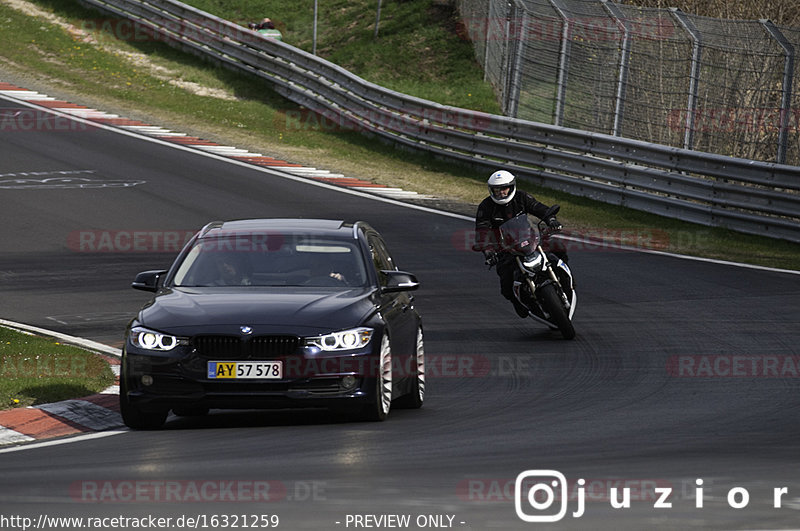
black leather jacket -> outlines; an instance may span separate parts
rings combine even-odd
[[[476,216],[476,227],[474,251],[497,250],[496,244],[499,240],[498,227],[508,220],[513,218],[522,213],[533,214],[542,220],[549,207],[537,200],[527,192],[517,189],[513,199],[505,205],[500,205],[494,202],[491,197],[487,197],[479,205]]]

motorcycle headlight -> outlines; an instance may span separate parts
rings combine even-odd
[[[179,345],[186,344],[185,339],[151,330],[143,327],[136,327],[131,330],[130,337],[132,344],[141,349],[159,351],[170,351]]]
[[[342,351],[358,349],[367,345],[371,338],[373,331],[371,328],[363,327],[337,332],[305,339],[305,346],[315,347],[323,351]]]
[[[525,257],[523,261],[523,266],[527,269],[534,271],[541,269],[543,262],[543,256],[539,251],[533,254]]]

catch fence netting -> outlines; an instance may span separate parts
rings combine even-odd
[[[645,8],[597,0],[458,0],[459,13],[485,74],[500,96],[504,114],[512,117],[731,156],[800,165],[800,109],[796,52],[800,47],[800,28],[782,27],[765,20],[723,20],[684,13],[676,9]]]

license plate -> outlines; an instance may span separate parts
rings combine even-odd
[[[280,379],[283,377],[281,361],[254,361],[248,362],[208,361],[208,379]]]

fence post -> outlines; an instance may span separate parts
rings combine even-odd
[[[626,93],[628,78],[631,42],[630,35],[630,23],[616,4],[605,0],[601,0],[603,6],[609,13],[616,23],[623,31],[623,38],[622,47],[619,64],[618,83],[616,93],[616,97],[614,119],[612,133],[613,136],[620,136]]]
[[[684,129],[684,140],[683,147],[686,149],[693,149],[697,101],[701,62],[701,56],[703,44],[702,34],[688,17],[679,8],[669,8],[674,17],[690,36],[693,44],[689,92],[687,106],[687,114]]]
[[[559,56],[558,77],[556,91],[556,105],[554,113],[554,125],[562,126],[563,122],[565,102],[567,76],[569,69],[569,64],[571,49],[571,22],[565,11],[565,9],[560,0],[548,0],[554,9],[562,19],[563,23],[560,46]]]
[[[766,19],[761,19],[760,21],[767,31],[780,45],[783,49],[785,54],[782,90],[780,124],[776,162],[780,164],[784,164],[786,160],[789,121],[791,110],[792,84],[794,72],[794,61],[795,51],[793,46],[776,26],[770,21]]]
[[[377,9],[375,26],[373,38],[377,40],[379,26],[381,15],[382,0],[378,0],[378,4]]]
[[[484,55],[483,60],[484,78],[484,82],[488,81],[489,78],[488,73],[489,41],[491,21],[492,5],[495,0],[491,0],[486,3],[485,33],[484,38]]]
[[[317,40],[318,18],[318,0],[314,0],[313,15],[313,28],[312,33],[313,31],[312,42],[312,54],[316,56]]]
[[[511,72],[514,62],[513,58],[514,54],[513,43],[510,36],[511,30],[511,22],[514,11],[514,7],[510,1],[506,1],[506,8],[503,32],[503,41],[500,76],[502,76],[502,111],[504,115],[508,116],[510,115],[508,111],[510,103],[511,89],[510,84],[511,76]]]
[[[514,60],[509,83],[509,94],[507,108],[505,114],[506,116],[517,117],[521,90],[521,85],[520,81],[522,69],[522,61],[526,40],[526,32],[528,16],[527,12],[524,8],[519,6],[514,1],[514,7],[511,12],[512,13],[511,38],[514,39],[515,44],[512,48],[514,51]],[[521,10],[523,15],[520,18],[516,13]]]

